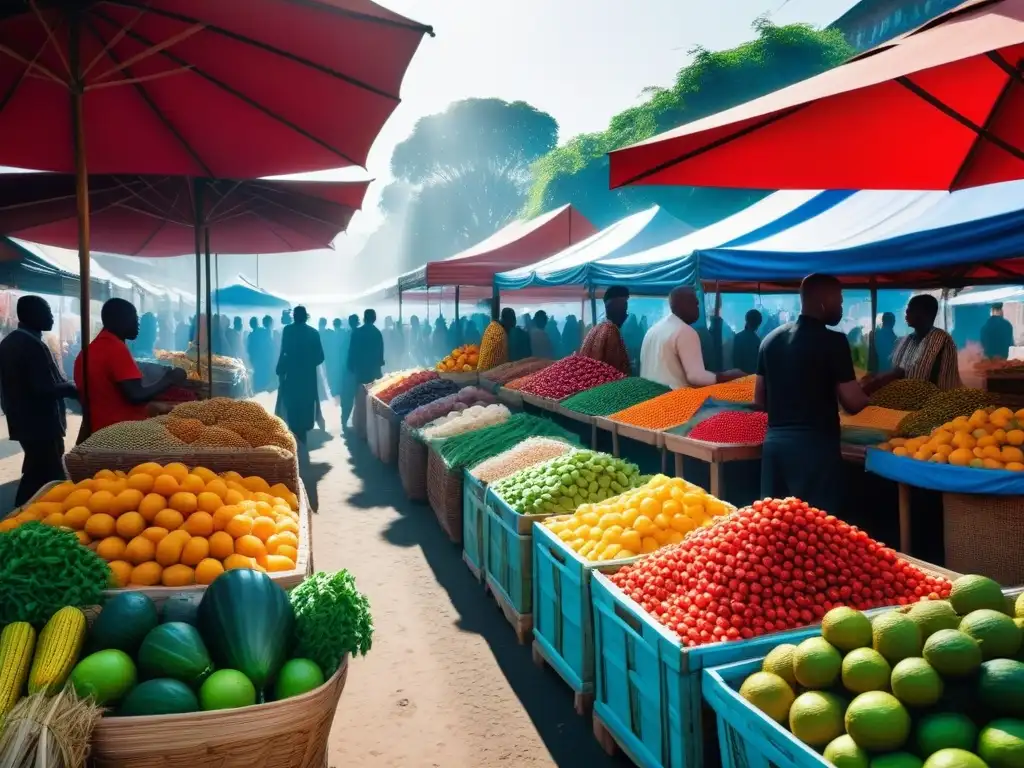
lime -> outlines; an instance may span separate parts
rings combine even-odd
[[[873,636],[872,647],[884,656],[890,664],[895,664],[905,658],[920,656],[922,644],[921,632],[916,623],[907,616],[895,611],[878,615],[872,622]]]
[[[1021,594],[1017,596],[1015,603],[1015,608],[1014,615],[1019,618],[1024,618],[1024,591]]]
[[[891,688],[894,695],[906,705],[916,707],[926,707],[935,704],[942,695],[944,688],[942,678],[934,668],[923,658],[914,657],[902,660],[893,668],[891,678]]]
[[[762,666],[763,671],[773,673],[780,676],[791,686],[796,686],[796,679],[793,672],[793,656],[796,646],[792,644],[782,644],[771,650],[764,659]]]
[[[793,669],[795,678],[800,685],[813,689],[824,689],[834,684],[840,673],[843,658],[837,649],[821,637],[813,637],[803,641],[798,645],[793,654]]]
[[[923,763],[919,758],[907,752],[894,752],[888,754],[882,755],[873,759],[870,764],[870,768],[922,768]]]
[[[308,659],[296,658],[288,661],[282,666],[275,684],[275,698],[279,700],[288,698],[306,693],[323,685],[325,681],[324,674],[316,663]]]
[[[823,747],[843,733],[843,719],[844,703],[837,695],[823,691],[808,691],[797,697],[790,708],[789,721],[790,730],[797,739],[812,747]]]
[[[983,659],[1012,658],[1020,648],[1022,640],[1021,631],[1010,617],[1001,612],[990,609],[978,609],[965,616],[959,624],[959,630],[972,637],[980,643]]]
[[[794,701],[795,695],[787,682],[781,676],[767,672],[756,672],[748,677],[740,687],[740,695],[755,707],[777,722],[785,723],[788,717],[790,708]]]
[[[970,751],[974,745],[977,734],[976,726],[970,719],[963,715],[955,713],[937,713],[923,718],[918,722],[914,738],[918,754],[926,759],[933,754],[943,749],[956,748]]]
[[[923,656],[941,675],[952,677],[964,677],[973,673],[978,667],[982,660],[981,648],[975,639],[958,630],[940,630],[932,635],[924,645]]]
[[[982,730],[978,738],[977,753],[991,768],[1020,768],[1024,763],[1024,721],[1015,719],[1001,719],[992,722]]]
[[[941,750],[930,756],[924,764],[924,768],[988,768],[983,760],[971,752],[961,749],[950,748]]]
[[[870,646],[872,641],[872,629],[870,620],[862,613],[849,607],[841,606],[832,609],[822,618],[822,634],[823,638],[844,653],[859,648]]]
[[[907,616],[917,624],[921,632],[922,640],[927,640],[934,632],[944,629],[957,629],[960,619],[948,601],[942,600],[935,601],[927,600],[915,604],[906,612]]]
[[[875,752],[885,752],[899,749],[906,741],[910,731],[910,717],[903,705],[891,694],[880,691],[871,691],[857,696],[850,704],[845,715],[845,725],[847,733],[863,748]]]
[[[992,579],[978,575],[965,575],[955,580],[952,584],[949,600],[956,613],[962,616],[983,608],[1001,611],[1005,609],[1006,603],[1000,585]]]
[[[884,690],[888,688],[890,679],[891,669],[889,664],[881,654],[871,648],[861,647],[849,652],[843,660],[841,669],[842,683],[847,690],[856,693],[862,693],[875,690]]]
[[[983,663],[980,668],[977,680],[978,699],[993,713],[1002,716],[1024,718],[1024,662],[1008,659],[993,659]]]
[[[869,768],[869,755],[857,745],[849,735],[844,734],[831,741],[826,747],[823,754],[825,760],[837,768]]]
[[[223,669],[215,672],[208,677],[201,686],[199,693],[200,708],[205,711],[211,710],[228,709],[249,706],[256,703],[256,691],[251,681],[240,671],[229,669]]]

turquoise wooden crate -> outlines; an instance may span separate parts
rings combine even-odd
[[[535,521],[546,519],[552,515],[519,515],[492,490],[488,489],[485,498],[486,521],[485,526],[486,540],[485,569],[490,587],[499,591],[516,612],[522,615],[532,613],[532,526]]]
[[[638,605],[625,596],[603,573],[592,573],[591,590],[594,626],[595,690],[594,712],[609,732],[638,765],[644,768],[698,768],[704,764],[705,724],[702,711],[701,672],[705,667],[718,666],[764,654],[780,642],[797,642],[816,633],[815,629],[776,634],[745,641],[711,644],[695,648],[684,648],[676,635],[655,621]]]
[[[464,470],[463,497],[463,557],[478,578],[482,580],[485,570],[487,543],[486,533],[487,521],[485,510],[485,499],[487,488],[481,481],[471,475],[468,470]]]

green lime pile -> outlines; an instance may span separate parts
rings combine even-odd
[[[983,390],[964,388],[943,391],[930,397],[924,407],[905,416],[897,426],[896,434],[901,436],[916,437],[929,435],[939,426],[960,416],[970,416],[975,410],[984,409],[995,404],[996,398],[990,393]]]
[[[824,616],[820,635],[792,644],[780,644],[765,656],[761,670],[749,676],[740,687],[739,695],[838,768],[1024,768],[1024,594],[1010,601],[992,579],[971,575],[954,580],[948,601],[928,601],[869,617],[848,607],[836,607]]]
[[[871,405],[902,411],[917,411],[924,407],[932,397],[940,392],[939,388],[929,381],[916,379],[900,379],[891,382],[877,390],[870,398]]]
[[[670,388],[656,382],[638,377],[629,377],[613,381],[582,391],[561,401],[561,405],[571,411],[592,416],[606,416],[667,393]]]

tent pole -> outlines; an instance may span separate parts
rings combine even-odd
[[[462,346],[463,341],[459,321],[459,310],[460,286],[456,285],[455,287],[454,304],[454,320],[456,332],[455,335],[458,346]]]
[[[500,291],[496,284],[492,284],[492,296],[491,319],[494,320],[498,319],[500,311]]]
[[[210,236],[208,227],[204,227],[205,252],[206,260],[205,266],[206,288],[206,311],[207,343],[206,356],[207,360],[208,388],[208,397],[213,398],[212,354],[213,330],[211,308],[211,298],[212,294],[211,277]]]
[[[84,90],[80,72],[80,42],[79,38],[80,20],[77,12],[71,15],[70,24],[69,47],[70,67],[73,79],[70,90],[76,185],[77,216],[78,230],[80,319],[81,327],[82,389],[79,396],[82,412],[82,425],[78,443],[91,434],[88,392],[88,352],[91,334],[90,309],[90,208],[84,120]]]
[[[597,312],[596,291],[594,287],[589,287],[589,295],[592,317],[592,325],[596,327],[597,321]]]
[[[715,290],[714,317],[719,321],[715,323],[715,332],[713,338],[713,345],[718,362],[718,367],[719,371],[727,369],[724,358],[723,324],[721,320],[722,295],[720,282],[716,280]]]
[[[870,291],[871,317],[869,334],[868,339],[869,343],[868,350],[868,371],[873,374],[879,371],[880,366],[880,362],[877,358],[876,336],[878,305],[878,291],[876,279],[872,277]]]
[[[398,290],[398,319],[401,323],[403,319],[403,313],[402,290],[400,287]]]
[[[202,198],[204,181],[198,178],[194,180],[194,217],[193,221],[194,237],[196,294],[194,340],[197,351],[197,366],[202,352],[200,342],[200,326],[199,328],[202,291],[201,257],[202,251],[202,225],[203,215]]]

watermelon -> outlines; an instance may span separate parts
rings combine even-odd
[[[90,652],[108,649],[118,649],[133,657],[146,635],[158,624],[157,608],[151,599],[144,594],[134,591],[125,591],[118,594],[108,600],[89,630],[87,648]]]
[[[293,635],[294,614],[286,593],[265,574],[253,570],[237,569],[227,571],[216,578],[204,593],[199,610],[199,626],[203,636],[210,641],[210,650],[218,668],[228,668],[240,671],[255,685],[260,703],[272,694],[272,683],[286,659]]]
[[[125,698],[117,712],[118,716],[140,716],[178,714],[199,711],[199,702],[194,692],[181,681],[167,678],[160,678],[146,681],[134,688]]]
[[[92,654],[79,661],[72,670],[69,681],[77,695],[83,698],[92,697],[98,706],[105,706],[119,700],[136,685],[136,668],[131,658],[124,652],[116,649],[105,649]]]
[[[170,597],[164,602],[161,608],[161,623],[180,622],[196,625],[199,602],[197,596],[188,594],[179,594]]]
[[[181,622],[172,622],[159,625],[149,632],[143,641],[138,653],[139,670],[143,679],[170,678],[178,680],[192,687],[197,687],[214,670],[210,655],[197,629],[191,625]]]

